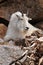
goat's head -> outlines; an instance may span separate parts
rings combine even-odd
[[[23,14],[23,16],[21,12],[16,12],[14,13],[13,13],[10,19],[10,21],[7,32],[6,37],[7,38],[14,38],[12,39],[19,38],[17,39],[22,38],[22,39],[25,38],[26,35],[29,29],[28,22],[28,20],[31,20],[31,18],[29,18],[25,15],[27,14]]]
[[[21,12],[17,12],[13,14],[12,15],[10,21],[11,21],[14,27],[14,29],[17,28],[19,32],[26,33],[27,32],[29,28],[28,23],[29,20],[31,20],[31,18],[29,18],[25,15],[27,14],[23,14],[23,16]],[[15,28],[15,26],[16,26],[16,27]]]

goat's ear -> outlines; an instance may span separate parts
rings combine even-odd
[[[23,20],[23,17],[19,17],[21,16],[16,15],[18,18],[18,20]]]
[[[16,15],[19,20],[21,18],[17,15]]]

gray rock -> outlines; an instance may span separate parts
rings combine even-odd
[[[8,45],[0,45],[0,65],[9,65],[11,62],[12,61],[16,59],[22,55],[23,51],[24,50],[20,50],[22,49],[17,46],[12,46],[12,47]]]

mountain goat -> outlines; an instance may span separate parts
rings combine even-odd
[[[25,15],[27,14],[23,14],[22,16],[22,13],[17,11],[18,12],[13,13],[11,16],[10,21],[8,27],[8,29],[4,38],[5,41],[12,40],[22,39],[26,37],[24,36],[28,35],[26,34],[31,35],[32,32],[38,29],[34,27],[27,21],[31,20],[31,18],[29,18]]]

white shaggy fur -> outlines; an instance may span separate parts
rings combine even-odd
[[[38,29],[34,27],[29,23],[28,24],[28,20],[31,20],[31,18],[29,18],[25,15],[27,14],[23,14],[23,17],[21,12],[16,12],[12,14],[10,20],[10,22],[8,26],[8,29],[4,38],[5,41],[12,40],[10,39],[14,40],[21,39],[26,38],[24,37],[28,34],[29,35],[31,35],[32,32]],[[26,28],[27,27],[30,29],[26,30]]]

